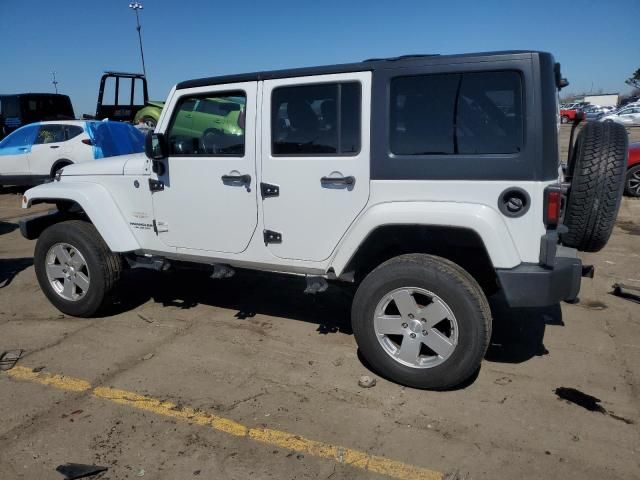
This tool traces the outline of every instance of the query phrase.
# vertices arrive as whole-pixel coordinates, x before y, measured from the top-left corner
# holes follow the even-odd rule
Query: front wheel
[[[52,304],[63,313],[79,317],[91,317],[106,305],[115,286],[120,277],[123,266],[121,257],[111,252],[93,225],[87,222],[78,220],[71,220],[56,224],[46,229],[38,239],[35,250],[34,263],[37,278],[42,290]]]
[[[565,124],[569,123],[569,119],[570,120],[568,116],[563,116],[565,115],[561,116],[561,123],[564,124]]]
[[[147,116],[145,116],[141,119],[145,126],[146,126],[151,129],[155,129],[157,122],[153,117]]]
[[[390,380],[411,387],[438,390],[450,389],[465,381],[477,371],[488,346],[491,333],[491,313],[486,297],[477,282],[461,267],[443,258],[421,254],[411,254],[396,257],[380,265],[367,276],[357,290],[352,307],[352,324],[356,340],[363,356],[376,371]]]

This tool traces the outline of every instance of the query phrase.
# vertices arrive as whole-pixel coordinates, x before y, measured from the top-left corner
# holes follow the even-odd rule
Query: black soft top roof
[[[549,55],[544,52],[521,50],[486,52],[450,55],[407,55],[399,57],[366,60],[362,62],[312,67],[268,71],[210,77],[184,81],[177,84],[176,89],[182,89],[222,84],[266,80],[271,79],[364,71],[373,71],[378,69],[401,68],[410,66],[433,65],[452,63],[462,63],[471,61],[475,62],[530,58],[535,55],[542,54]]]

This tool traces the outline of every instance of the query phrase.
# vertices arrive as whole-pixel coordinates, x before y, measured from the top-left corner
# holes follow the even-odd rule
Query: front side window
[[[520,152],[523,145],[523,105],[522,82],[519,74],[513,71],[453,74],[439,74],[394,78],[391,83],[390,114],[390,150],[395,155],[507,154]]]
[[[272,155],[305,156],[303,155],[318,156],[354,155],[360,151],[361,123],[361,88],[359,83],[350,82],[346,83],[319,84],[276,88],[272,95],[271,129],[272,135]]]
[[[246,96],[244,92],[231,92],[225,93],[181,97],[174,111],[174,115],[167,135],[170,154],[176,156],[186,155],[209,156],[243,156],[245,141],[245,120]]]
[[[35,125],[28,125],[30,126],[23,127],[13,132],[2,140],[0,143],[0,149],[8,149],[26,147],[30,148],[33,143],[37,128],[39,128]]]

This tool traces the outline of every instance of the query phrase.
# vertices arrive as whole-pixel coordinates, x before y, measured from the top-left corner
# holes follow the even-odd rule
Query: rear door
[[[273,254],[281,258],[321,261],[329,257],[350,225],[367,204],[369,193],[369,135],[371,72],[366,72],[349,73],[264,81],[262,117],[262,171],[264,228],[274,233],[265,232],[265,241]],[[269,185],[277,186],[277,197]]]
[[[67,144],[65,136],[65,126],[62,124],[44,124],[40,125],[32,147],[30,159],[30,169],[32,174],[45,176],[49,175],[55,162],[59,159],[67,157]]]

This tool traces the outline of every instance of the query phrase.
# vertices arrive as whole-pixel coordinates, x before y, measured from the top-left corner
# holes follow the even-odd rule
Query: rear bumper
[[[541,264],[523,264],[511,269],[498,269],[496,273],[507,302],[512,307],[540,307],[554,305],[561,301],[576,302],[579,293],[583,271],[581,260],[576,256],[577,250],[564,247],[559,247],[554,258],[545,265]]]

